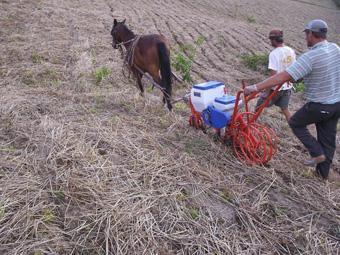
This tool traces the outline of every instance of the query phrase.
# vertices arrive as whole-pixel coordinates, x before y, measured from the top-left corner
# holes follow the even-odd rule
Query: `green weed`
[[[304,92],[305,90],[304,82],[302,81],[300,82],[298,82],[294,84],[294,91],[297,92]]]
[[[44,57],[35,52],[31,55],[31,59],[34,64],[40,64],[45,60]]]
[[[52,210],[48,208],[45,208],[43,211],[43,216],[42,220],[46,223],[48,223],[54,220],[55,218],[55,216]]]
[[[64,199],[65,198],[65,194],[63,190],[57,190],[52,193],[56,196],[56,197],[60,199]]]
[[[111,74],[111,70],[107,67],[104,66],[104,67],[99,68],[94,71],[93,74],[95,78],[96,82],[96,84],[98,84],[102,82],[104,80]]]
[[[178,111],[182,112],[186,112],[188,109],[188,107],[186,103],[180,102],[176,102],[178,103],[174,104],[174,108]]]
[[[255,23],[256,21],[255,17],[253,16],[249,16],[248,18],[247,16],[247,21],[250,23]]]
[[[192,80],[190,73],[198,48],[204,43],[205,39],[203,36],[199,36],[198,38],[194,40],[193,44],[185,44],[181,45],[179,50],[176,53],[174,57],[172,57],[172,63],[173,67],[176,71],[180,72],[182,76],[184,81],[191,82]]]
[[[184,81],[191,82],[192,78],[191,80],[190,72],[192,67],[193,61],[189,58],[182,52],[178,52],[175,57],[173,61],[173,66],[176,71],[180,72],[182,76]]]
[[[229,194],[231,193],[227,190],[224,190],[220,192],[220,195],[223,200],[227,202],[231,202],[233,199],[232,194]]]
[[[192,219],[195,220],[199,218],[200,214],[199,209],[195,208],[188,208],[188,212]]]
[[[254,71],[261,71],[265,73],[269,72],[268,71],[267,67],[268,65],[268,54],[250,54],[248,55],[243,55],[242,58],[243,63],[249,68]]]
[[[5,206],[1,204],[0,205],[0,219],[2,219],[5,215]]]
[[[31,71],[27,71],[23,73],[22,80],[23,83],[29,86],[31,86],[35,85],[36,81],[36,80],[33,73]]]

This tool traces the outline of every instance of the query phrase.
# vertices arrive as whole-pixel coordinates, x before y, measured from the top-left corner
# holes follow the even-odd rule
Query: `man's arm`
[[[277,71],[273,70],[270,69],[270,76],[275,76],[273,75],[277,74]]]
[[[273,76],[277,74],[277,71],[275,70],[269,69],[269,77]],[[269,93],[271,89],[266,89],[262,91],[265,91],[265,95],[266,97],[268,95],[268,91]]]
[[[259,83],[251,86],[245,87],[244,91],[245,95],[248,95],[252,93],[252,92],[259,91],[266,89],[268,89],[277,85],[279,85],[291,80],[293,79],[287,71],[283,71],[283,72],[278,73]]]
[[[309,56],[307,52],[300,57],[300,58],[284,71],[276,74],[276,75],[270,77],[262,82],[246,87],[244,90],[245,95],[249,95],[253,92],[257,92],[265,89],[273,87],[292,80],[292,81],[296,81],[304,77],[309,74],[312,70],[312,61]]]
[[[275,70],[274,73],[275,71],[274,75],[273,75],[267,79],[257,84],[256,85],[258,90],[268,89],[273,87],[277,85],[279,85],[291,80],[292,79],[290,75],[285,71],[278,73]]]

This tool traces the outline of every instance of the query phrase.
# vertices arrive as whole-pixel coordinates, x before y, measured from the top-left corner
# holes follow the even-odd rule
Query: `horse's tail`
[[[170,56],[169,56],[167,48],[164,42],[161,42],[157,44],[158,52],[160,62],[161,82],[163,87],[164,85],[165,93],[166,91],[165,96],[167,103],[168,108],[171,110],[172,107],[170,101],[172,90],[171,82],[172,83],[171,73]]]

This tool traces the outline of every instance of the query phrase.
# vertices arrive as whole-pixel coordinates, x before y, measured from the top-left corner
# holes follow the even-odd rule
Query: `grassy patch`
[[[64,191],[60,190],[57,190],[52,193],[56,196],[56,197],[60,199],[64,199],[65,198],[65,194]]]
[[[4,217],[5,213],[5,206],[1,204],[0,205],[0,220]]]
[[[40,83],[44,85],[49,85],[53,87],[59,87],[61,83],[60,79],[60,75],[56,70],[52,69],[47,69],[38,74],[36,78],[38,83]]]
[[[302,176],[306,178],[313,178],[314,176],[312,171],[308,169],[303,169],[302,173],[301,171],[301,176]]]
[[[248,22],[251,23],[255,23],[256,21],[255,17],[253,16],[248,16],[247,19]]]
[[[95,106],[93,106],[89,109],[90,113],[95,114],[99,113],[98,112],[98,108]]]
[[[284,207],[274,207],[274,211],[277,217],[278,216],[283,216],[287,215],[287,214],[289,211],[289,209]]]
[[[34,75],[31,71],[27,71],[23,73],[22,80],[23,83],[29,86],[33,86],[36,82]]]
[[[61,86],[61,80],[57,79],[53,79],[52,81],[51,79],[51,85],[52,87],[56,87],[57,88]]]
[[[193,220],[197,220],[199,218],[200,214],[200,212],[198,208],[187,208],[187,211],[190,216]]]
[[[242,62],[250,69],[254,71],[259,71],[267,74],[268,72],[268,54],[250,54],[246,55],[243,55],[242,58]]]
[[[180,193],[176,195],[176,199],[179,201],[184,201],[188,199],[189,197],[189,196],[185,190],[183,188]]]
[[[123,101],[120,103],[120,107],[125,110],[125,111],[129,113],[133,112],[134,109],[132,105],[131,106],[131,102]]]
[[[158,120],[159,120],[160,128],[164,129],[169,127],[172,123],[172,122],[168,117],[163,115],[164,116],[160,116]]]
[[[104,67],[99,68],[94,71],[93,73],[94,79],[95,77],[96,83],[97,85],[101,83],[104,80],[111,74],[111,70],[107,67],[104,66]]]
[[[0,78],[5,77],[7,72],[6,73],[6,69],[1,69],[0,67]]]
[[[115,125],[119,122],[119,118],[116,116],[112,116],[111,121],[112,124]]]
[[[205,37],[201,35],[197,37],[194,43],[196,44],[194,45],[201,46],[205,41]]]
[[[48,208],[45,208],[43,211],[43,219],[42,217],[43,222],[48,223],[52,222],[55,218],[55,216],[52,210]]]
[[[5,145],[0,147],[0,151],[6,152],[9,153],[13,153],[17,151],[17,149],[12,145]],[[1,208],[0,210],[1,212]]]
[[[178,102],[175,104],[174,105],[175,110],[176,110],[180,112],[187,112],[188,108],[188,105],[185,103],[182,102]]]
[[[38,74],[38,78],[40,78],[42,80],[57,80],[59,77],[58,72],[57,74],[56,70],[52,69],[47,69],[42,72]]]
[[[34,64],[40,64],[45,61],[44,57],[35,52],[33,54],[32,52],[31,59]]]
[[[148,86],[146,89],[147,94],[148,93],[152,93],[153,89],[152,86]]]
[[[225,40],[223,36],[222,35],[218,35],[218,41],[219,45],[224,46],[226,46]]]
[[[222,199],[226,202],[232,202],[233,198],[232,194],[227,190],[225,189],[221,191],[220,190],[220,195]]]

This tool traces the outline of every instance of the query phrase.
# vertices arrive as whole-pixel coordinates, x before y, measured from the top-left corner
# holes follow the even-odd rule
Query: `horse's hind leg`
[[[159,75],[159,74],[154,73],[152,76],[155,82],[162,88],[163,88],[161,78]],[[163,92],[163,96],[162,101],[164,105],[166,102],[166,97],[164,91]]]
[[[171,101],[171,97],[169,96],[171,92],[172,91],[165,90],[167,91],[163,92],[163,102],[166,101],[168,109],[170,110],[168,111],[172,111],[173,106],[172,105]]]
[[[171,111],[173,107],[172,108],[171,99],[171,87],[169,88],[170,87],[165,87],[163,83],[162,82],[161,77],[157,76],[157,78],[155,79],[158,84],[162,87],[163,96],[162,100],[163,104],[167,104],[167,108]]]
[[[159,74],[159,69],[157,68],[155,68],[150,74],[154,80],[162,89],[163,94],[163,98],[162,100],[164,105],[166,103],[169,110],[171,111],[172,109],[170,94],[171,96],[171,90],[169,91],[170,90],[166,88],[163,83],[160,75]]]
[[[138,86],[141,92],[141,96],[145,97],[144,96],[144,89],[141,79],[142,81],[142,75],[138,70],[134,70],[134,73],[136,77],[137,83]]]

